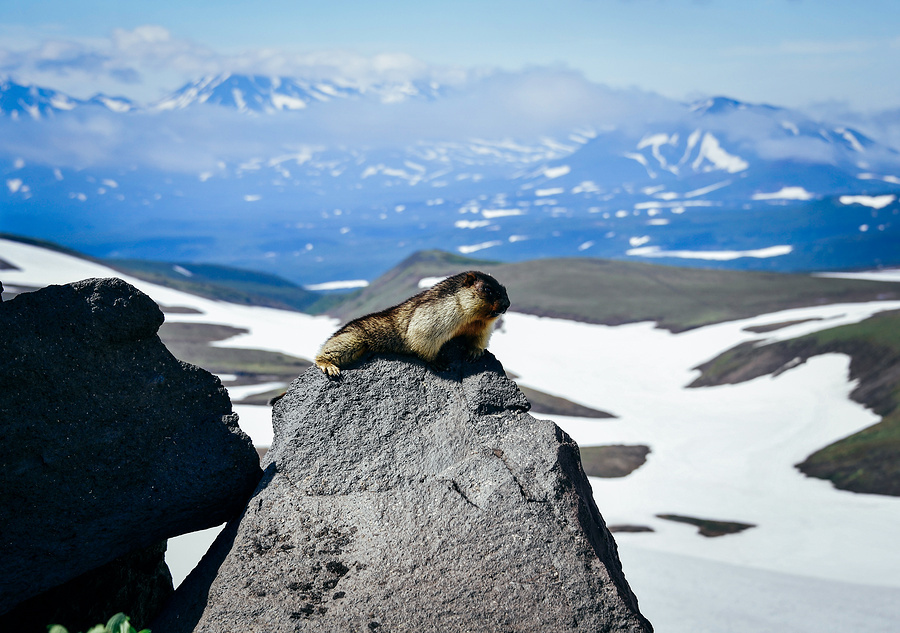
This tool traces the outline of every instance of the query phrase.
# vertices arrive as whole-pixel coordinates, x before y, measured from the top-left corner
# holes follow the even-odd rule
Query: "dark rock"
[[[173,591],[172,578],[165,561],[166,542],[162,542],[154,546],[134,551],[25,601],[0,617],[0,630],[22,633],[46,633],[48,624],[61,624],[70,632],[87,631],[96,624],[107,622],[112,614],[126,613],[138,631],[158,614]]]
[[[755,524],[744,523],[731,521],[724,521],[698,518],[672,514],[657,514],[656,517],[666,520],[683,523],[696,526],[700,535],[711,538],[734,534],[755,527]]]
[[[644,445],[604,445],[598,446],[581,447],[581,456],[583,468],[587,475],[602,478],[618,478],[627,476],[645,463],[647,455],[651,452],[649,447]]]
[[[616,416],[607,412],[591,408],[560,397],[551,395],[532,388],[519,385],[519,388],[531,404],[531,412],[554,416],[559,415],[600,419],[616,418]],[[513,375],[509,377],[514,379]]]
[[[378,357],[346,371],[335,382],[313,367],[298,378],[274,408],[275,441],[264,459],[265,475],[241,520],[232,522],[197,569],[180,588],[154,629],[165,632],[258,630],[278,631],[652,631],[623,575],[615,543],[597,509],[574,442],[552,422],[537,420],[527,413],[528,403],[490,353],[475,363],[461,362],[458,351],[448,371],[436,372],[412,357]]]
[[[173,536],[219,524],[239,514],[260,478],[259,460],[248,437],[239,429],[227,393],[215,375],[176,360],[155,336],[164,316],[150,298],[119,279],[94,279],[20,295],[0,305],[0,427],[3,437],[0,452],[0,614],[28,598],[107,563],[134,550],[149,547]]]

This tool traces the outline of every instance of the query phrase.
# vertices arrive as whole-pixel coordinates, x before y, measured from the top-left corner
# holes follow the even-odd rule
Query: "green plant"
[[[150,633],[150,629],[144,629],[138,632],[130,623],[130,618],[122,613],[117,613],[110,618],[106,625],[98,624],[87,631],[87,633]],[[68,633],[66,628],[58,624],[48,626],[48,633]]]

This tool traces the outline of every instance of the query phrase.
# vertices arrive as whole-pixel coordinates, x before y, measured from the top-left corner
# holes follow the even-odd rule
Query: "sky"
[[[357,80],[428,78],[450,83],[499,70],[515,72],[541,67],[579,73],[589,81],[617,88],[636,88],[683,101],[717,94],[757,103],[803,108],[828,104],[864,112],[900,108],[900,3],[895,0],[604,0],[402,0],[387,2],[276,0],[130,0],[4,0],[0,20],[0,76],[54,88],[82,98],[101,92],[148,103],[205,74],[231,71],[286,75],[344,75]]]

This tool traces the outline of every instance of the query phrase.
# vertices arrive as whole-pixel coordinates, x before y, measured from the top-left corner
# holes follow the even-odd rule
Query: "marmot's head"
[[[485,305],[485,311],[488,312],[490,318],[494,318],[506,312],[510,305],[510,302],[505,287],[498,282],[491,276],[485,273],[478,271],[466,271],[463,286],[470,286],[478,293],[479,297]]]

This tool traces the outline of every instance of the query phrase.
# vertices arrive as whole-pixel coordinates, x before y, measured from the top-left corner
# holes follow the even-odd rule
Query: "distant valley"
[[[300,284],[373,279],[407,254],[435,248],[508,262],[550,257],[599,257],[717,268],[782,271],[858,269],[900,265],[900,153],[849,127],[822,123],[794,110],[716,98],[685,104],[609,91],[602,96],[612,114],[599,113],[579,126],[478,137],[440,122],[477,101],[478,85],[468,92],[435,84],[397,84],[361,87],[337,80],[312,82],[289,78],[225,75],[190,83],[155,104],[143,105],[104,96],[81,101],[46,88],[0,83],[0,176],[0,230],[56,241],[95,256],[221,264],[276,273]],[[639,111],[622,114],[634,100]]]

